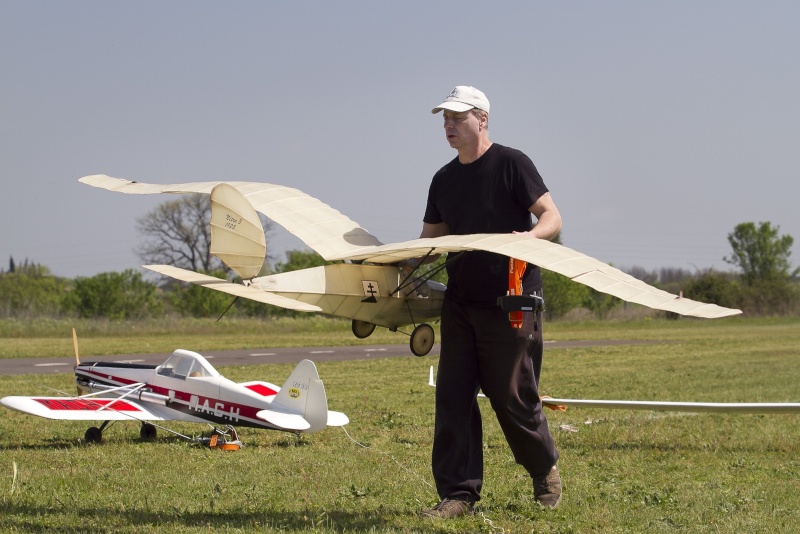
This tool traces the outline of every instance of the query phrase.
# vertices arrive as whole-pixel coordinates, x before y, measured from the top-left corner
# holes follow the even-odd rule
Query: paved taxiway
[[[296,363],[306,358],[316,362],[373,359],[395,357],[413,357],[407,344],[395,345],[363,345],[353,346],[274,348],[227,350],[212,350],[201,352],[215,367],[233,366],[273,363]],[[74,365],[74,356],[66,355],[62,358],[30,358],[0,359],[0,375],[72,373]],[[169,355],[164,353],[103,356],[81,356],[82,362],[95,361],[131,362],[157,365],[163,363]],[[545,341],[545,349],[582,347],[589,346],[650,343],[645,341],[622,341],[605,340],[601,341]],[[419,358],[435,363],[438,358],[440,347],[436,343],[429,355]],[[190,347],[175,347],[191,349]]]

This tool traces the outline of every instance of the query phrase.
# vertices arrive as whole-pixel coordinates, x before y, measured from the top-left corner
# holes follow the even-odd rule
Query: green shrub
[[[69,281],[45,274],[31,274],[17,271],[0,274],[0,317],[25,317],[58,316],[60,312],[63,298],[69,287]]]
[[[112,272],[101,273],[92,277],[85,278],[81,277],[75,279],[75,287],[67,306],[73,309],[80,317],[89,318],[129,319],[146,317],[161,311],[161,306],[155,296],[156,290],[155,285],[144,280],[140,272],[129,269],[120,273]]]

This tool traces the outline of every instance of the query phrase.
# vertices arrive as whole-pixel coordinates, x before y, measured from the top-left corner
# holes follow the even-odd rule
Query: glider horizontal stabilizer
[[[297,311],[314,312],[322,311],[320,307],[240,284],[230,282],[222,279],[188,270],[166,265],[145,265],[141,267],[181,281],[188,282],[236,296]]]

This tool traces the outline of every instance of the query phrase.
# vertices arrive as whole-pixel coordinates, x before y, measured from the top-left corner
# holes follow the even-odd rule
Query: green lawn
[[[800,532],[800,415],[726,415],[572,409],[547,414],[560,451],[565,496],[558,510],[544,510],[533,501],[530,480],[512,458],[487,403],[484,408],[486,478],[477,516],[444,522],[417,517],[418,510],[437,501],[429,469],[434,393],[427,385],[428,368],[436,358],[405,358],[317,364],[332,408],[347,413],[352,423],[299,439],[290,434],[240,429],[246,446],[238,452],[211,451],[160,432],[156,442],[142,443],[135,424],[119,423],[106,430],[101,446],[85,446],[81,439],[88,424],[48,421],[1,409],[0,428],[0,532],[464,532]],[[662,320],[546,324],[545,339],[633,339],[656,343],[546,350],[541,389],[544,395],[582,398],[738,402],[799,402],[800,394],[800,319],[734,319],[716,321]],[[184,335],[195,350],[253,342],[263,336],[258,346],[281,346],[274,339],[319,345],[351,342],[348,324],[322,327],[283,322],[284,336],[261,325],[238,324],[241,337],[230,324],[211,323],[176,327],[172,345]],[[171,336],[154,325],[139,325],[140,333],[115,332],[115,326],[82,324],[77,328],[87,355],[126,350],[121,337],[163,352]],[[26,341],[35,340],[39,351],[69,357],[73,351],[66,323],[51,325],[53,332],[0,324],[0,343],[25,356]],[[47,388],[74,391],[70,375],[0,377],[0,395],[51,393]],[[291,364],[220,368],[234,380],[264,379],[281,384],[291,370]],[[189,435],[204,431],[200,425],[175,424],[173,428]],[[406,338],[387,333],[387,343],[406,343]]]

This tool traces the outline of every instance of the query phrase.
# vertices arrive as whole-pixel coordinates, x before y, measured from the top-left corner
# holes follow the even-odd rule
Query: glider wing
[[[553,242],[532,238],[523,234],[472,234],[468,235],[451,235],[435,238],[418,239],[400,243],[364,248],[360,251],[351,253],[346,257],[334,257],[329,259],[349,259],[381,264],[391,264],[407,258],[419,257],[429,253],[437,254],[473,250],[481,250],[500,254],[526,261],[562,275],[601,292],[609,294],[626,301],[677,314],[706,318],[717,318],[740,314],[741,311],[680,297],[654,287],[594,258]]]
[[[328,205],[296,189],[274,184],[250,182],[226,182],[243,194],[256,210],[283,227],[297,237],[327,260],[334,256],[346,256],[349,252],[367,246],[378,246],[382,243],[358,224]],[[93,175],[81,178],[79,182],[106,190],[131,194],[149,194],[168,193],[177,194],[198,193],[211,194],[213,188],[223,182],[198,182],[179,184],[149,184],[101,175]]]
[[[713,403],[691,402],[643,401],[608,400],[571,399],[542,398],[542,404],[551,407],[567,406],[612,409],[688,412],[695,413],[707,412],[714,413],[776,414],[800,413],[800,403]]]

